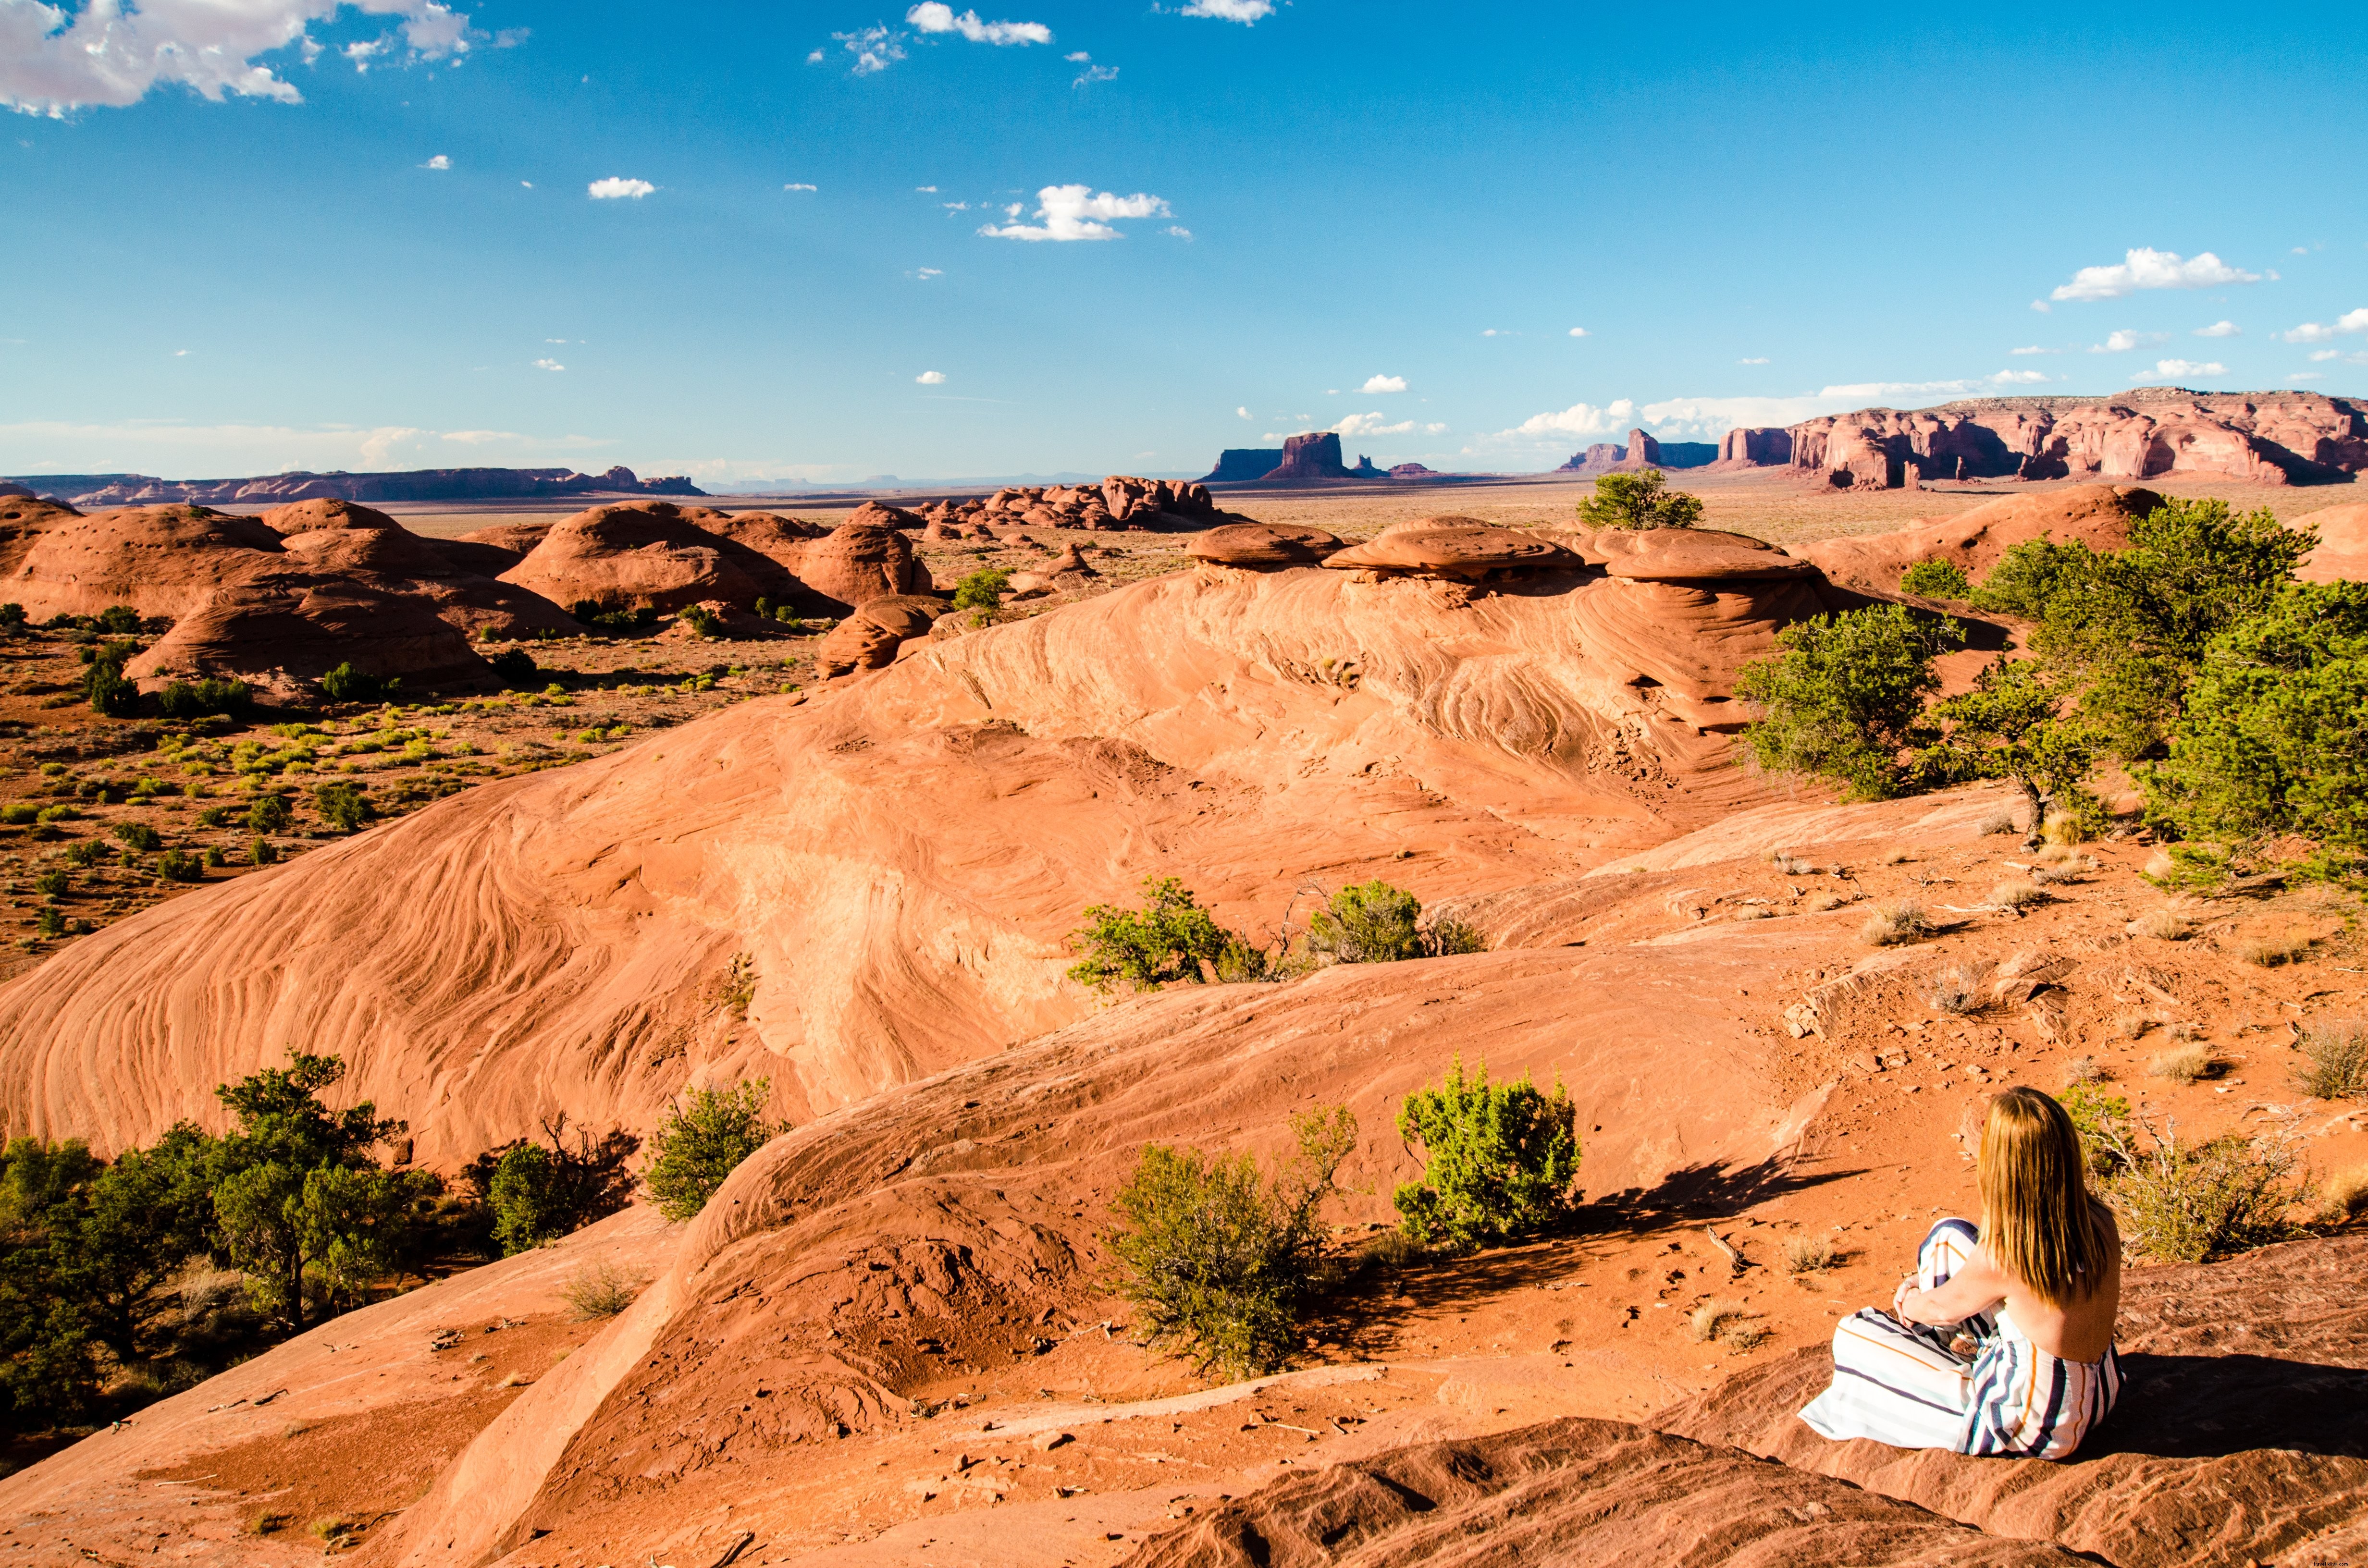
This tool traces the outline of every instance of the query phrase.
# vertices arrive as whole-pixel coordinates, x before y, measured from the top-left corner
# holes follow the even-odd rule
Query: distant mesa
[[[1802,476],[1834,488],[1898,488],[1933,480],[2145,480],[2177,474],[2206,475],[2277,485],[2346,482],[2368,468],[2368,403],[2297,391],[2210,394],[2180,388],[2146,388],[2104,397],[1975,398],[1913,412],[1876,407],[1792,426],[1789,465]]]
[[[1349,476],[1359,478],[1383,478],[1387,476],[1384,471],[1378,469],[1369,456],[1360,455],[1357,464],[1349,470]]]
[[[1253,482],[1263,477],[1282,461],[1282,449],[1228,449],[1222,451],[1216,465],[1202,480],[1202,483]]]
[[[1634,472],[1648,468],[1680,469],[1706,467],[1721,457],[1719,445],[1697,442],[1662,442],[1640,428],[1630,430],[1625,447],[1611,443],[1595,443],[1574,456],[1556,472],[1588,476],[1618,472]]]
[[[1403,480],[1430,477],[1440,477],[1439,472],[1419,462],[1408,462],[1396,465],[1388,471],[1388,476],[1393,479]]]
[[[264,506],[310,499],[410,502],[554,497],[609,494],[700,497],[705,494],[682,476],[643,481],[621,464],[596,476],[567,469],[463,468],[375,472],[290,472],[242,479],[171,481],[136,474],[61,474],[13,476],[14,482],[87,508],[173,504],[215,506]]]
[[[1719,444],[1717,461],[1711,466],[1725,470],[1790,464],[1793,451],[1792,430],[1782,427],[1738,427],[1729,430]]]
[[[1223,451],[1216,466],[1201,483],[1287,482],[1311,480],[1380,479],[1387,476],[1365,456],[1353,470],[1345,464],[1338,432],[1306,432],[1288,437],[1282,449],[1233,449]]]

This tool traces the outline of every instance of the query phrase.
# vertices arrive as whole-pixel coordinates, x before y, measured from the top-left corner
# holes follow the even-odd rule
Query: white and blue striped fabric
[[[2111,1410],[2123,1386],[2118,1358],[2111,1348],[2098,1363],[2069,1361],[2038,1350],[2002,1307],[1945,1327],[1901,1323],[1884,1312],[1865,1309],[1839,1324],[1834,1338],[1835,1374],[1830,1387],[1800,1413],[1804,1423],[1827,1438],[1865,1437],[1903,1449],[1946,1449],[1962,1454],[2066,1459]],[[1918,1283],[1928,1290],[1947,1280],[1978,1247],[1978,1229],[1963,1219],[1936,1223],[1918,1252]]]

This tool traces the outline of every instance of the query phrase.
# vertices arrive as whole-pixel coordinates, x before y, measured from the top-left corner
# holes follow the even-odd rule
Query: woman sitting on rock
[[[1980,1229],[1953,1217],[1935,1223],[1919,1249],[1918,1272],[1896,1290],[1891,1314],[1863,1309],[1839,1324],[1833,1341],[1835,1373],[1829,1388],[1800,1413],[1804,1422],[1827,1438],[1866,1437],[1896,1447],[2054,1460],[2067,1459],[2113,1406],[2123,1381],[2112,1342],[2120,1292],[2120,1243],[2112,1213],[2087,1190],[2080,1141],[2063,1108],[2040,1090],[2016,1086],[1990,1101],[1976,1165],[1984,1214]]]

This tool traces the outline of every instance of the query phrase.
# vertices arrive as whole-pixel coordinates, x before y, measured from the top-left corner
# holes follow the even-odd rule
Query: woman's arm
[[[1918,1290],[1912,1279],[1904,1280],[1895,1295],[1894,1312],[1901,1320],[1935,1325],[1949,1325],[1996,1307],[2006,1297],[2008,1278],[1984,1256],[1976,1256],[1941,1285],[1930,1290]]]

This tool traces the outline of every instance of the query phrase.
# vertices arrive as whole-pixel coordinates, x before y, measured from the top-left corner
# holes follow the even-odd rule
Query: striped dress
[[[2001,1302],[1999,1308],[1943,1327],[1899,1322],[1885,1313],[1865,1309],[1839,1324],[1834,1338],[1835,1375],[1828,1389],[1801,1412],[1803,1421],[1827,1438],[1865,1437],[1903,1449],[1943,1449],[1961,1453],[2057,1460],[2068,1458],[2114,1405],[2123,1380],[2112,1349],[2097,1362],[2070,1361],[2042,1351],[2019,1329]],[[1919,1251],[1918,1284],[1930,1290],[1948,1279],[1979,1245],[1977,1229],[1960,1218],[1936,1223]]]

